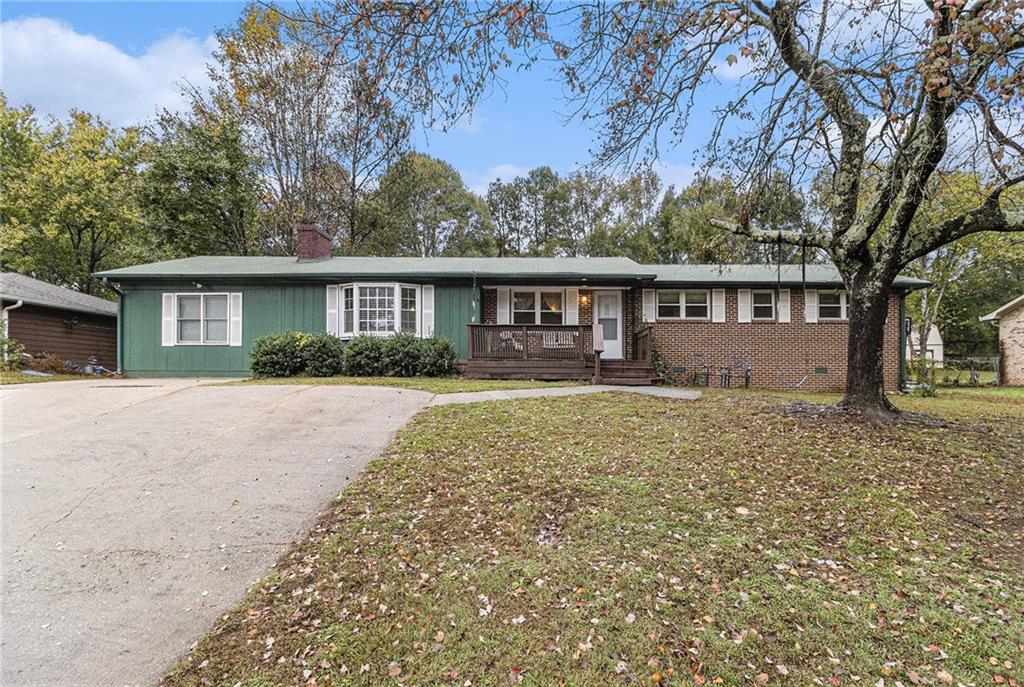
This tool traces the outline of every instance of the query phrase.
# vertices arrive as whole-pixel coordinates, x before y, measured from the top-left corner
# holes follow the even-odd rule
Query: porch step
[[[594,365],[592,361],[585,362],[581,360],[542,360],[472,359],[466,361],[464,373],[466,377],[480,379],[524,379],[547,380],[588,380],[594,375]],[[632,385],[651,385],[659,381],[651,364],[646,361],[616,360],[618,361],[602,361],[601,371],[603,382],[607,384]]]
[[[636,386],[650,386],[660,383],[660,378],[652,376],[640,376],[610,377],[602,375],[602,383],[609,385]]]
[[[639,360],[601,360],[602,369],[652,369],[653,367],[649,361]],[[588,366],[593,366],[593,361],[588,361]]]

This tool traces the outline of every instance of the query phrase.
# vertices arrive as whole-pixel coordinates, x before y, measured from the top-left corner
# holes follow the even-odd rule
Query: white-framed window
[[[355,286],[351,285],[341,288],[342,314],[341,332],[343,336],[352,336],[355,329]]]
[[[525,290],[517,289],[512,291],[511,298],[511,320],[513,324],[531,325],[540,324],[564,324],[564,292],[560,290]]]
[[[229,345],[229,293],[183,293],[175,295],[175,343],[179,345]]]
[[[656,295],[657,309],[657,319],[677,319],[681,318],[681,291],[658,291]]]
[[[825,291],[819,290],[817,294],[817,307],[819,320],[847,320],[847,295],[845,291]]]
[[[359,299],[359,332],[373,334],[391,333],[396,331],[395,312],[395,286],[364,285],[358,287]]]
[[[775,292],[772,290],[763,290],[761,291],[753,291],[751,295],[752,307],[752,320],[775,320]]]
[[[659,290],[656,294],[657,319],[710,319],[710,292],[706,290]]]
[[[706,290],[687,290],[683,292],[684,306],[683,319],[710,319],[710,292]]]
[[[388,336],[401,332],[420,335],[421,325],[421,286],[396,283],[354,283],[340,286],[340,335],[344,338],[365,334],[377,336]]]
[[[402,286],[400,288],[400,331],[408,333],[417,333],[418,327],[418,295],[419,291],[416,287]]]
[[[658,319],[711,319],[711,292],[706,289],[685,289],[672,291],[659,291],[654,295]]]

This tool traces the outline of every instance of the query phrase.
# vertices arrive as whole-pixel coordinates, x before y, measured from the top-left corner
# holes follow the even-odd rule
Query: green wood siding
[[[241,376],[249,373],[249,350],[254,340],[261,336],[289,330],[320,332],[326,329],[326,290],[323,284],[281,284],[253,285],[205,284],[198,290],[191,284],[168,284],[124,287],[125,294],[122,305],[123,349],[122,365],[126,374],[146,376]],[[161,346],[161,296],[167,292],[238,292],[243,293],[242,346]]]
[[[326,330],[326,283],[295,284],[279,283],[255,284],[234,284],[204,283],[200,290],[189,283],[166,284],[123,285],[122,318],[122,366],[126,374],[141,376],[243,376],[249,374],[249,351],[255,338],[288,330],[319,332]],[[237,292],[243,293],[242,346],[181,346],[165,347],[161,345],[162,293]],[[453,341],[460,359],[468,356],[468,322],[479,322],[479,288],[457,284],[435,286],[435,334]]]
[[[467,324],[480,322],[480,288],[467,284],[459,285],[439,285],[435,287],[435,335],[448,339],[455,345],[458,357],[465,360],[468,356],[468,331]]]

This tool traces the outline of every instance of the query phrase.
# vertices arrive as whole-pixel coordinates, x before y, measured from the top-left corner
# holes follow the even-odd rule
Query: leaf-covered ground
[[[48,376],[29,375],[16,371],[0,371],[0,385],[17,384],[36,383],[56,381],[67,381],[91,379],[95,380],[98,377],[91,375],[63,374],[55,374]]]
[[[248,379],[216,384],[226,386],[260,384],[362,385],[397,387],[421,390],[439,394],[467,392],[574,386],[582,385],[580,381],[501,380],[473,379],[455,376],[447,377],[354,377],[338,376],[336,377],[301,377]]]
[[[712,392],[697,402],[612,394],[436,407],[418,417],[277,566],[166,678],[167,685],[653,685],[712,684],[870,685],[1024,685],[1024,400],[1014,396],[945,394],[935,399],[902,399],[904,408],[943,416],[951,425],[866,428],[831,419],[816,421],[779,412],[797,396]]]

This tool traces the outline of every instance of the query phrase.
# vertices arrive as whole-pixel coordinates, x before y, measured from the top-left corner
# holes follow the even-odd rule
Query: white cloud
[[[533,167],[504,163],[489,168],[481,172],[472,170],[460,172],[464,182],[471,191],[480,195],[485,195],[490,182],[500,179],[507,182],[518,176],[525,176]]]
[[[10,103],[18,106],[31,104],[40,115],[66,116],[69,110],[76,109],[94,113],[116,126],[139,124],[149,119],[160,109],[176,110],[183,106],[184,100],[180,92],[184,82],[203,87],[209,82],[206,70],[215,42],[212,36],[202,41],[184,32],[174,33],[149,46],[143,54],[134,56],[95,36],[78,33],[68,24],[48,18],[33,17],[0,23],[2,39],[2,69],[0,84]]]
[[[658,175],[665,187],[673,186],[678,190],[687,186],[695,179],[699,170],[698,166],[691,164],[679,164],[659,163],[654,166],[654,170]]]
[[[753,71],[755,64],[750,58],[739,55],[735,55],[736,58],[731,65],[727,59],[714,62],[714,74],[722,80],[728,81],[741,79]]]
[[[446,129],[442,124],[438,123],[430,129],[433,131],[444,134],[456,133],[473,134],[479,133],[483,125],[487,123],[488,119],[482,116],[474,116],[472,112],[460,118]]]

